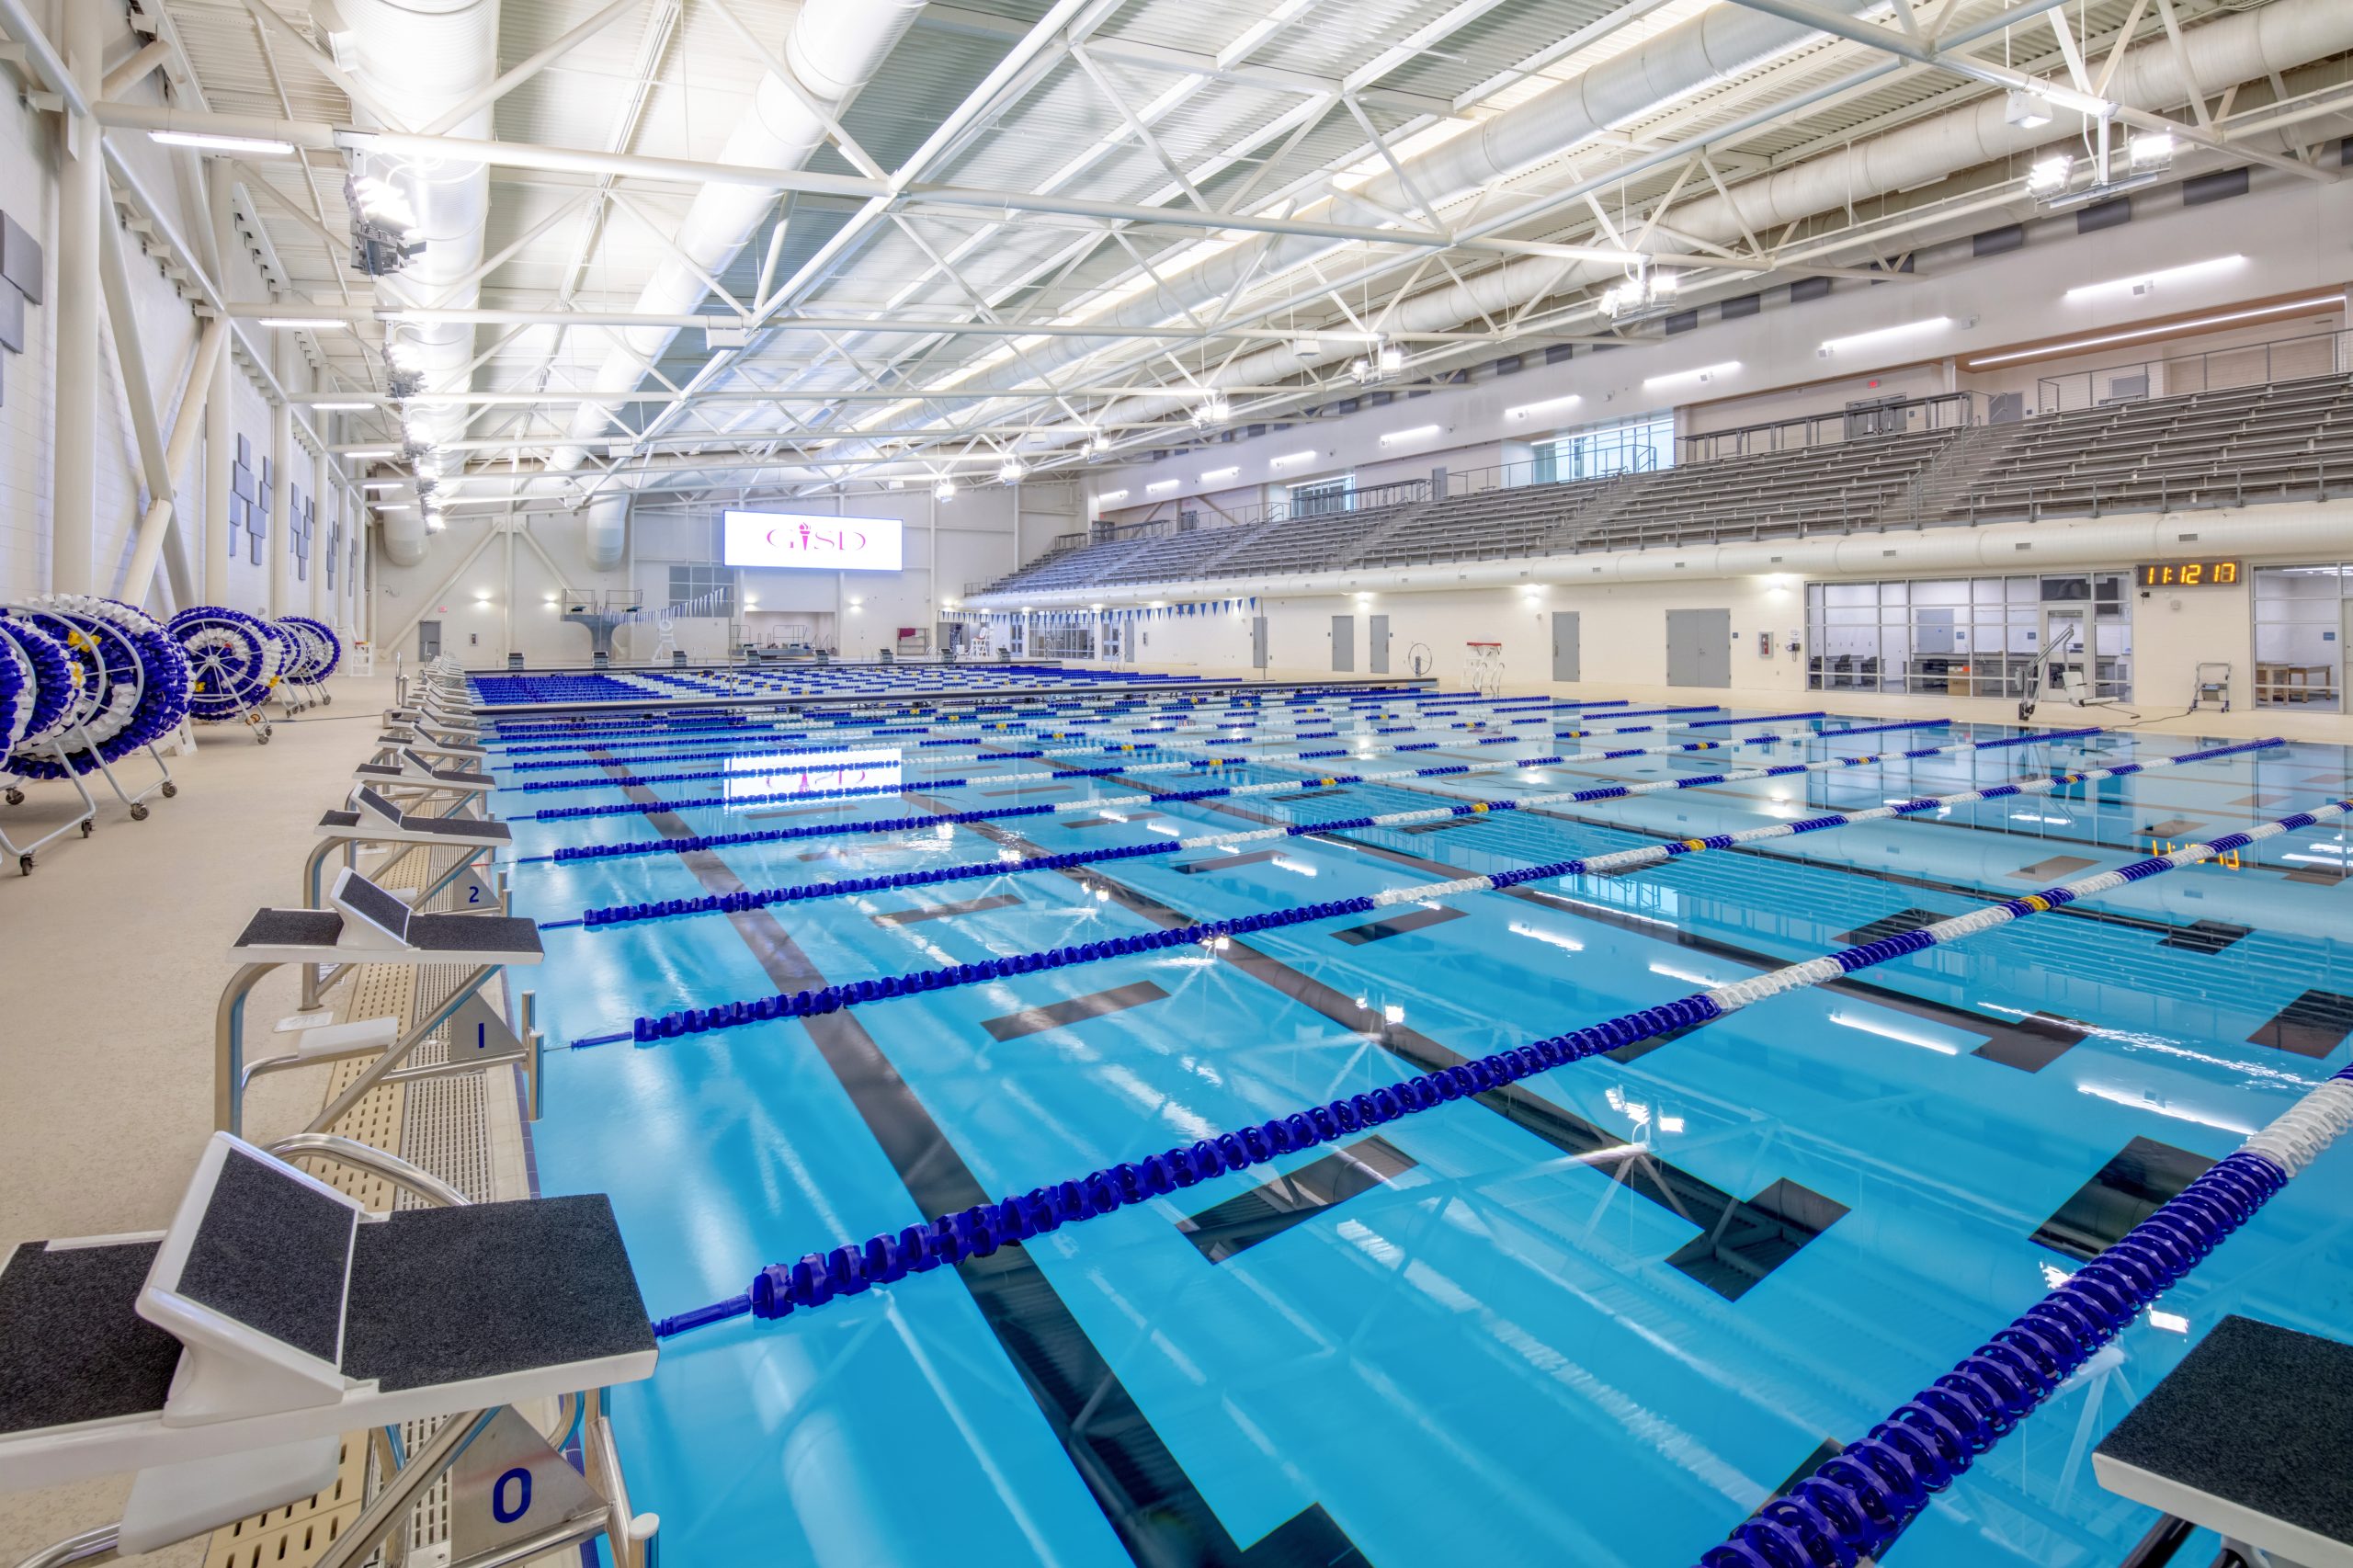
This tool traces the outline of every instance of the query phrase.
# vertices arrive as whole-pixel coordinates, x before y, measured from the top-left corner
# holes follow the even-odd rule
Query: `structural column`
[[[271,467],[266,551],[268,590],[267,614],[273,619],[297,611],[291,582],[290,520],[291,462],[295,455],[291,406],[282,395],[273,402],[270,441]],[[272,348],[273,369],[279,390],[290,389],[290,334],[278,332]]]
[[[213,606],[229,605],[232,533],[229,525],[235,447],[233,392],[236,371],[233,350],[226,344],[214,369],[206,415],[205,455],[205,520],[201,537],[203,601]],[[229,264],[238,253],[231,196],[230,165],[223,159],[209,159],[205,165],[214,244],[215,275],[221,289],[234,293],[236,271]]]
[[[60,172],[53,321],[55,342],[53,473],[51,483],[51,589],[59,592],[95,593],[97,424],[100,347],[99,327],[100,292],[90,284],[99,275],[101,230],[106,202],[100,130],[93,119],[68,114],[63,121],[65,153]],[[62,6],[63,51],[77,86],[91,103],[100,97],[103,14],[107,8],[85,0],[71,0]]]
[[[317,521],[311,541],[306,616],[320,619],[325,606],[325,556],[333,536],[334,500],[329,492],[332,472],[323,447],[313,453],[307,489],[317,513]]]

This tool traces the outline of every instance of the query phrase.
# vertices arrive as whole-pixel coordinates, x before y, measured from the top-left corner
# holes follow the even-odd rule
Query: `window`
[[[1350,511],[1354,506],[1354,475],[1344,476],[1296,484],[1289,488],[1290,513],[1293,517],[1311,517]]]
[[[669,588],[667,607],[674,614],[732,619],[735,614],[736,574],[733,568],[708,564],[673,565],[669,569]]]
[[[2255,653],[2255,701],[2259,707],[2293,707],[2305,710],[2341,711],[2347,608],[2347,586],[2353,563],[2257,568],[2254,574]]]
[[[1094,628],[1087,626],[1052,626],[1036,628],[1031,634],[1030,656],[1042,658],[1091,659],[1095,657],[1096,641]]]
[[[1625,472],[1643,472],[1673,467],[1675,455],[1674,419],[1670,413],[1581,427],[1536,448],[1534,483],[1590,479]]]
[[[2097,699],[2131,697],[2131,628],[2120,574],[2066,577],[1996,577],[1856,584],[1813,584],[1806,589],[1809,689],[1945,695],[1987,699],[2026,697],[2045,650],[2054,648],[2064,678]],[[2046,667],[2040,684],[2047,693],[2051,684]]]

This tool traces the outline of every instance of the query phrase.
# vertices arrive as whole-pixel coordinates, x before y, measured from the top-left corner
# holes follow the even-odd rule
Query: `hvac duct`
[[[599,571],[609,571],[620,565],[625,552],[629,496],[625,494],[607,494],[593,498],[583,514],[585,551],[589,563]]]
[[[1356,222],[1381,222],[1415,205],[1407,187],[1441,201],[1483,182],[1519,173],[1601,131],[1640,118],[1726,74],[1745,70],[1824,35],[1733,5],[1715,8],[1404,164],[1404,184],[1392,173],[1336,201],[1336,214]],[[2064,127],[2024,131],[2006,123],[2002,96],[1994,96],[1733,187],[1730,200],[1716,194],[1678,202],[1672,220],[1678,233],[1724,243],[1781,224],[2075,136]],[[2200,83],[2209,85],[2251,80],[2353,48],[2353,6],[2341,0],[2279,0],[2257,11],[2232,14],[2184,32],[2184,44]],[[1573,264],[1531,257],[1415,296],[1399,304],[1391,324],[1398,333],[1449,331],[1482,314],[1495,315],[1552,292],[1617,275],[1608,264]],[[2109,86],[2112,100],[2154,111],[2186,103],[2194,90],[2165,39],[2129,51]],[[1306,366],[1285,347],[1237,358],[1205,380],[1211,385],[1263,385],[1296,375]],[[1237,246],[1185,276],[1194,309],[1211,305],[1253,266],[1256,246]],[[1334,247],[1320,240],[1271,239],[1258,275],[1270,276]],[[1129,420],[1158,417],[1188,406],[1185,396],[1155,393],[1113,405],[1104,417]],[[1163,325],[1175,319],[1156,290],[1108,316],[1121,325]],[[1085,340],[1064,339],[1033,348],[1027,374],[1088,353]],[[1043,436],[1023,438],[1023,449],[1067,446],[1069,438]],[[2280,150],[2282,139],[2269,136],[2247,143],[2266,151]]]
[[[345,28],[331,41],[368,95],[416,124],[428,124],[495,79],[500,0],[337,0]],[[379,297],[387,304],[472,308],[479,301],[479,283],[468,281],[483,259],[488,205],[488,169],[478,163],[369,159],[363,172],[390,187],[409,222],[408,238],[426,244],[402,272],[377,279]],[[471,324],[440,324],[402,326],[395,340],[400,367],[421,376],[426,392],[467,391],[475,335]],[[426,535],[421,513],[399,513],[383,518],[384,552],[396,565],[414,566],[424,559]],[[429,440],[454,438],[465,425],[462,410],[412,412],[412,436]],[[449,129],[454,136],[487,140],[493,136],[493,110],[485,107]],[[364,127],[380,124],[362,103],[353,104],[355,121]]]
[[[1915,576],[1940,574],[1983,574],[2094,566],[2201,553],[2274,559],[2339,551],[2353,524],[2353,502],[2200,511],[2194,520],[2165,514],[1859,533],[1829,538],[1651,549],[1406,567],[1085,587],[973,597],[965,602],[973,608],[1074,606],[1258,596],[1339,595],[1368,587],[1404,592],[1487,588],[1540,583],[1570,587],[1621,582],[1694,581],[1783,573],[1822,577]]]
[[[832,114],[871,78],[922,9],[923,0],[808,0],[795,17],[784,44],[782,61],[807,96]],[[774,203],[773,192],[709,183],[699,189],[676,239],[686,258],[667,256],[644,286],[632,310],[650,315],[691,312],[710,292],[700,274],[721,275],[752,237]],[[717,161],[762,168],[798,168],[807,161],[827,135],[823,120],[772,71],[760,79],[750,111],[731,135]],[[597,372],[595,388],[613,394],[632,391],[676,335],[676,328],[636,328],[622,332]],[[576,468],[585,454],[580,443],[609,433],[618,404],[584,403],[574,414],[570,443],[555,449],[548,467],[557,472]],[[589,565],[609,571],[622,560],[622,536],[619,512],[599,503],[591,514]]]

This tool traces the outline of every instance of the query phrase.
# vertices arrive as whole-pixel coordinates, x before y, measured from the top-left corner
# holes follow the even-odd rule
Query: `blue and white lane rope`
[[[1333,728],[1257,731],[1251,725],[1146,727],[1120,733],[1154,739],[1066,749],[1120,754],[1158,749],[1181,750],[1318,739],[1361,740],[1371,735],[1423,733],[1431,727],[1415,722],[1356,733]],[[772,761],[780,765],[771,770],[722,767],[638,776],[630,782],[644,784],[718,778],[756,779],[766,772],[794,773],[793,761],[835,756],[896,736],[932,733],[927,726],[880,731],[812,750],[772,752],[757,747],[624,758],[635,766],[670,762],[733,759]],[[1610,730],[1552,731],[1555,739],[1654,733],[1679,728],[1693,730],[1819,720],[1828,716],[1820,710],[1673,724],[1647,724]],[[617,783],[608,776],[594,775],[506,784],[504,788],[529,792],[611,788]],[[584,760],[563,759],[502,765],[501,775],[587,766]],[[1080,739],[1094,733],[1085,728],[1066,727],[1033,735],[1043,740]],[[908,760],[932,764],[981,760],[1006,754],[974,753],[961,756],[916,757]],[[1430,750],[1463,742],[1450,738],[1378,749]],[[1534,737],[1499,734],[1484,737],[1477,744],[1529,744]],[[1157,739],[1180,733],[1214,735],[1209,744]],[[920,741],[917,748],[944,744],[971,744],[970,740]],[[1023,756],[1063,755],[1042,750],[1013,754]],[[1914,721],[1912,727],[1924,727],[1950,721]],[[1008,734],[1018,726],[999,726]]]
[[[1824,771],[1889,759],[1882,754],[1856,760],[1836,757],[1774,767],[1488,801],[1453,799],[1456,803],[1315,823],[1298,823],[1178,839],[1046,855],[1025,860],[996,859],[704,896],[585,909],[576,923],[593,929],[674,916],[735,912],[785,903],[927,885],[1032,870],[1060,870],[1103,862],[1176,854],[1191,850],[1236,847],[1254,842],[1370,828],[1399,828],[1472,813],[1631,797],[1713,783]],[[2124,766],[2125,774],[2280,744],[2271,740]],[[1663,857],[1669,851],[1639,849],[1578,863],[1591,870],[1615,870]],[[2016,737],[1991,742],[1963,743],[1901,754],[1905,759],[2017,746]],[[1592,754],[1573,761],[1712,749],[1714,742]],[[1863,812],[1812,819],[1818,828],[1902,814],[1890,804]],[[1732,844],[1785,835],[1795,829],[1784,823],[1723,836]],[[1904,809],[1913,812],[1983,799],[1982,791],[1910,802]],[[1302,788],[1329,781],[1310,779],[1237,788],[1236,791]],[[2096,780],[2118,775],[2115,768],[2063,776],[2071,781]],[[2056,788],[2055,781],[2031,780],[2018,786],[2021,793]],[[1715,846],[1710,840],[1688,840],[1673,853],[1690,853],[1689,845]],[[544,922],[542,930],[574,923]],[[1382,775],[1351,776],[1369,782]]]
[[[2325,1080],[2026,1312],[1782,1496],[1772,1500],[1702,1556],[1699,1568],[1853,1568],[1866,1557],[1880,1558],[1921,1512],[2125,1328],[2353,1126],[2353,1066]],[[2341,801],[2305,819],[2314,822],[2353,803]]]
[[[772,843],[824,836],[857,835],[1137,806],[1179,804],[1206,800],[1273,794],[1282,790],[1406,778],[1427,779],[1673,752],[1720,749],[1724,743],[1707,742],[1517,759],[1493,764],[1453,764],[1377,775],[1344,774],[1119,796],[1100,796],[1067,801],[807,824],[783,829],[746,830],[672,839],[631,840],[559,846],[544,857],[527,857],[517,863],[558,862]],[[906,792],[904,786],[853,787],[844,791],[803,791],[790,798],[807,801]],[[2100,734],[2097,728],[2044,733],[1982,744],[1986,748]],[[1631,791],[1631,786],[1608,786],[1565,793],[1569,802],[1615,798]],[[1935,754],[1948,748],[1922,748],[1918,752],[1831,759],[1837,767]],[[1136,769],[1114,767],[1094,770],[1065,770],[1053,778],[1119,777]],[[1711,775],[1661,782],[1664,789],[1726,781],[1728,775]],[[1263,759],[1222,758],[1221,766],[1258,766]],[[1490,810],[1513,810],[1512,801],[1488,802]],[[923,788],[944,788],[956,781],[942,780]],[[1742,771],[1738,778],[1768,776]],[[651,802],[633,811],[662,809]]]
[[[1076,778],[1210,770],[1245,766],[1301,766],[1318,761],[1437,751],[1453,742],[1429,741],[1386,745],[1346,745],[1292,755],[1173,757],[1161,760],[1123,760],[1089,769],[1061,765],[1051,771],[995,775],[986,778],[945,777],[872,786],[846,786],[831,790],[796,790],[547,808],[532,813],[528,820],[549,821],[722,808],[778,802],[945,790],[980,783],[1001,785],[1052,784]],[[774,768],[711,769],[669,774],[633,774],[624,779],[608,775],[502,787],[522,792],[631,788],[665,782],[719,779],[745,784],[812,771],[806,765],[785,765]],[[1733,743],[1717,742],[1695,749],[1717,749],[1728,744],[1754,744],[1933,726],[1941,722],[1914,721],[1853,730],[1781,732]],[[1559,758],[1501,760],[1462,765],[1450,771],[1492,772],[1518,767],[1553,765]],[[1156,749],[1149,744],[1074,749],[1086,755],[1127,757]],[[1069,753],[1040,750],[995,754],[995,760],[1047,758]],[[1598,737],[1654,733],[1655,726],[1639,726],[1622,730],[1589,733]],[[1412,771],[1358,776],[1365,781],[1417,776]],[[1738,722],[1772,723],[1806,716],[1782,715]]]
[[[913,750],[976,745],[986,736],[1024,735],[1041,740],[1080,739],[1108,735],[1211,735],[1228,744],[1287,739],[1324,738],[1380,733],[1336,727],[1351,723],[1353,715],[1317,714],[1302,724],[1264,724],[1256,720],[1211,724],[1115,726],[1102,721],[1132,717],[1126,714],[1086,715],[1080,721],[1062,716],[1046,722],[994,724],[974,734],[950,733],[966,726],[926,723],[868,729],[730,730],[689,744],[705,749],[646,755],[647,748],[676,744],[669,740],[601,744],[591,741],[554,749],[575,753],[592,748],[627,754],[632,763],[663,763],[750,756],[817,756],[900,735],[921,734]],[[582,757],[539,756],[501,762],[501,774],[550,771],[584,766]],[[787,741],[810,742],[812,747],[800,753],[767,753],[765,744]],[[1413,715],[1420,722],[1404,728],[1432,729],[1436,712]],[[1483,720],[1477,726],[1460,722],[1447,726],[1449,730],[1495,730]],[[1640,717],[1640,710],[1581,717]],[[1722,710],[1703,707],[1687,710],[1705,713]],[[510,756],[541,748],[516,748]],[[1177,744],[1154,739],[1148,744]],[[1502,741],[1527,737],[1495,736]]]
[[[760,1269],[745,1293],[654,1322],[658,1338],[745,1314],[775,1319],[899,1279],[1186,1187],[1671,1031],[1707,1022],[1774,995],[1822,983],[2353,812],[2353,798],[2317,808],[1936,923],[1505,1051],[1061,1181]],[[1917,1399],[1873,1432],[1852,1466],[1842,1466],[1806,1498],[1807,1528],[1835,1531],[1824,1541],[1899,1529],[1930,1492],[1949,1483],[1984,1440],[1965,1434],[1945,1406],[1991,1409],[2007,1431],[2014,1402],[2031,1407],[2064,1377],[2046,1370],[2052,1348],[2012,1328],[2011,1356],[1970,1358],[1933,1398]],[[2158,1213],[2199,1214],[2218,1239],[2238,1225],[2353,1121],[2353,1092],[2322,1085]],[[2109,1322],[2148,1270],[2151,1300],[2204,1255],[2190,1240],[2149,1231],[2155,1216],[2103,1256],[2046,1299],[2043,1324],[2086,1338],[2086,1356],[2117,1331]],[[1753,1554],[1710,1560],[1707,1568],[1854,1567],[1859,1549],[1782,1559]],[[1247,917],[1190,929],[1213,937],[1254,929]],[[2243,1163],[2214,1178],[2243,1155],[2269,1168],[2261,1181]],[[1969,1379],[1985,1380],[2001,1395],[1981,1394]],[[1803,1543],[1797,1527],[1778,1526]]]
[[[1393,889],[1376,894],[1268,910],[1240,917],[923,971],[633,1018],[628,1030],[573,1041],[575,1048],[632,1040],[643,1043],[786,1017],[813,1017],[851,1006],[1153,951],[1229,936],[1360,914],[1398,903],[1423,902],[1580,874],[1608,857],[1597,856]],[[1853,813],[1835,813],[1774,826],[1794,835],[1936,809],[1942,802],[1931,797]],[[1957,800],[1971,801],[2040,793],[2089,777],[2071,774],[1972,790]],[[1618,798],[1654,788],[1687,788],[1733,777],[1719,775],[1581,793]],[[1281,831],[1288,835],[1362,828],[1372,819],[1358,817],[1336,824],[1295,824]],[[1669,855],[1728,846],[1733,835],[1722,835],[1665,846]],[[1492,803],[1473,801],[1444,809],[1446,816],[1483,814]],[[1065,857],[1046,856],[1031,863],[1060,870]],[[1838,759],[1836,766],[1861,766],[1886,758]],[[2110,773],[2142,771],[2142,765],[2126,764]],[[709,895],[722,903],[744,895]],[[1782,770],[1760,770],[1754,777],[1770,777]]]
[[[1113,705],[1076,704],[1020,707],[1008,704],[944,710],[904,709],[851,715],[785,714],[761,723],[743,714],[700,716],[696,722],[605,722],[561,729],[562,739],[518,732],[512,742],[494,738],[487,744],[515,756],[581,749],[604,734],[656,733],[664,738],[629,744],[642,745],[673,744],[703,730],[707,741],[730,733],[748,735],[809,727],[819,718],[855,718],[855,723],[830,728],[867,730],[910,721],[921,721],[927,734],[963,730],[1028,729],[1042,719],[1100,721],[1139,714],[1157,718],[1208,717],[1199,703]],[[1392,699],[1424,704],[1412,711],[1425,717],[1454,716],[1480,707],[1486,715],[1519,714],[1512,722],[1524,725],[1546,722],[1544,715],[1574,710],[1631,710],[1624,699],[1570,701],[1526,700],[1490,706],[1487,699],[1403,692]],[[1305,718],[1308,707],[1328,707],[1329,697],[1286,703],[1238,702],[1211,711],[1230,714],[1271,714],[1278,718]],[[1327,722],[1406,716],[1386,710],[1375,716],[1353,703],[1336,714],[1324,714]],[[1719,711],[1717,705],[1691,705],[1670,711]],[[1011,720],[983,721],[983,714],[1014,715]]]

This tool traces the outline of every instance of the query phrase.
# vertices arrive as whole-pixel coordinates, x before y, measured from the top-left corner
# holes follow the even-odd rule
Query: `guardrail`
[[[2039,379],[2037,385],[2037,412],[2048,414],[2211,392],[2234,390],[2353,372],[2353,330],[2338,330],[2123,364]]]

